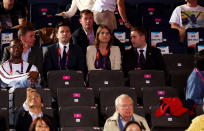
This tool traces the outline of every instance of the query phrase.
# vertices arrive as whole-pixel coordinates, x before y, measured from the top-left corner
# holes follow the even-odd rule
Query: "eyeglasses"
[[[24,47],[20,46],[17,46],[13,45],[15,46],[10,46],[10,48],[17,49],[22,49]]]
[[[110,35],[110,32],[100,32],[100,34],[105,35],[103,34],[107,35]]]
[[[118,105],[123,108],[129,107],[133,107],[133,104],[124,104],[122,105]]]

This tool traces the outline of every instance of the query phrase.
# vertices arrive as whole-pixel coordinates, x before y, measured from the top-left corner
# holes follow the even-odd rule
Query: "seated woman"
[[[97,30],[95,38],[94,45],[88,46],[87,49],[86,59],[88,68],[88,70],[120,70],[121,68],[121,55],[120,50],[118,46],[113,46],[113,38],[112,38],[110,29],[106,26],[102,25],[100,25]]]
[[[193,101],[197,104],[203,104],[204,92],[204,50],[202,50],[197,54],[195,56],[195,67],[191,74],[190,75],[187,82],[186,96],[186,100],[187,99],[195,100]]]

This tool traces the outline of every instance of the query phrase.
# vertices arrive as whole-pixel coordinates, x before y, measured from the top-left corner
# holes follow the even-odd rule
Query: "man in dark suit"
[[[45,117],[50,120],[50,121],[52,125],[55,129],[56,131],[56,126],[55,121],[52,117],[47,115],[43,113],[42,109],[43,105],[43,101],[41,96],[40,95],[36,90],[31,88],[27,88],[27,97],[25,102],[22,107],[21,107],[17,113],[15,120],[15,127],[16,131],[28,131],[30,126],[32,122],[33,121],[39,117]]]
[[[123,58],[122,65],[125,76],[127,76],[128,72],[131,70],[165,70],[165,64],[163,60],[162,54],[161,54],[160,50],[154,47],[147,45],[146,40],[146,34],[147,36],[146,30],[142,27],[136,27],[131,29],[131,32],[130,37],[131,35],[132,48],[129,50],[125,51]]]
[[[84,57],[81,49],[78,45],[74,44],[73,43],[71,39],[71,34],[70,27],[68,24],[64,23],[61,23],[56,26],[56,36],[58,40],[58,43],[52,45],[47,48],[44,59],[44,77],[46,76],[48,71],[55,70],[69,70],[84,71]]]
[[[27,27],[23,27],[19,29],[18,34],[19,39],[21,40],[23,44],[23,48],[22,59],[27,62],[31,64],[36,66],[37,67],[39,72],[41,75],[42,77],[43,69],[43,56],[42,51],[39,47],[35,47],[34,44],[36,39],[35,38],[35,30],[33,28]],[[10,55],[8,47],[4,49],[3,57],[2,58],[2,64],[10,58]]]
[[[72,35],[73,42],[79,45],[82,49],[84,56],[86,56],[86,52],[87,48],[89,45],[93,45],[94,39],[95,39],[95,35],[97,28],[98,27],[93,24],[94,22],[93,13],[89,10],[84,10],[80,12],[80,21],[79,19],[81,26],[81,27],[76,30]]]

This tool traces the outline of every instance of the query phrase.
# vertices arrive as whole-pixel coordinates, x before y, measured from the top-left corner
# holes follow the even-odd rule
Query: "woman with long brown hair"
[[[86,57],[88,70],[120,70],[121,68],[121,55],[120,50],[118,46],[113,46],[113,39],[111,35],[111,31],[108,27],[104,25],[100,25],[97,30],[95,40],[93,45],[87,47],[87,52]]]

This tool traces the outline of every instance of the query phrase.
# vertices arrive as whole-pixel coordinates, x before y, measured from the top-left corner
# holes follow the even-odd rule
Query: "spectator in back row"
[[[204,102],[203,103],[204,97],[204,50],[201,50],[200,52],[195,55],[195,67],[189,77],[187,81],[186,95],[186,99],[188,99],[195,100],[193,101],[197,104],[203,104]]]
[[[81,26],[81,27],[76,30],[72,35],[73,42],[79,45],[82,49],[84,56],[86,55],[86,51],[88,46],[93,44],[95,37],[96,31],[98,26],[94,25],[94,21],[93,14],[90,10],[84,10],[80,12],[80,21],[79,19]]]
[[[48,48],[45,54],[44,61],[44,77],[46,77],[48,71],[55,70],[74,70],[83,72],[84,70],[84,57],[81,49],[78,45],[73,43],[71,39],[71,35],[70,26],[67,24],[65,23],[61,23],[56,26],[56,36],[58,40],[58,43],[48,46]]]
[[[94,45],[88,46],[87,49],[86,59],[87,61],[88,70],[120,70],[121,68],[121,55],[120,50],[118,46],[113,46],[113,39],[111,35],[111,31],[108,27],[104,25],[100,25],[97,30],[96,35],[95,42],[94,40]]]
[[[145,119],[145,118],[142,117],[134,113],[133,114],[134,108],[134,103],[131,97],[125,94],[121,94],[123,95],[118,96],[115,101],[115,106],[116,112],[111,117],[106,120],[104,127],[104,131],[123,131],[124,128],[127,122],[128,123],[130,121],[135,121],[139,124],[142,129],[142,131],[150,131],[150,129]]]
[[[165,64],[160,50],[154,47],[147,45],[146,40],[147,35],[146,30],[142,27],[131,28],[131,33],[130,33],[132,45],[133,47],[129,50],[125,51],[123,56],[122,67],[126,77],[127,77],[128,72],[131,70],[165,70]]]
[[[18,25],[22,26],[26,24],[26,14],[24,8],[19,5],[13,0],[4,0],[2,1],[4,2],[0,3],[0,31],[2,30],[9,29],[13,27]]]
[[[198,5],[198,0],[185,0],[187,3],[183,5],[176,7],[172,14],[172,15],[170,19],[171,28],[175,28],[179,30],[180,36],[180,41],[183,42],[184,42],[185,34],[185,32],[187,28],[191,28],[204,27],[204,7]]]

